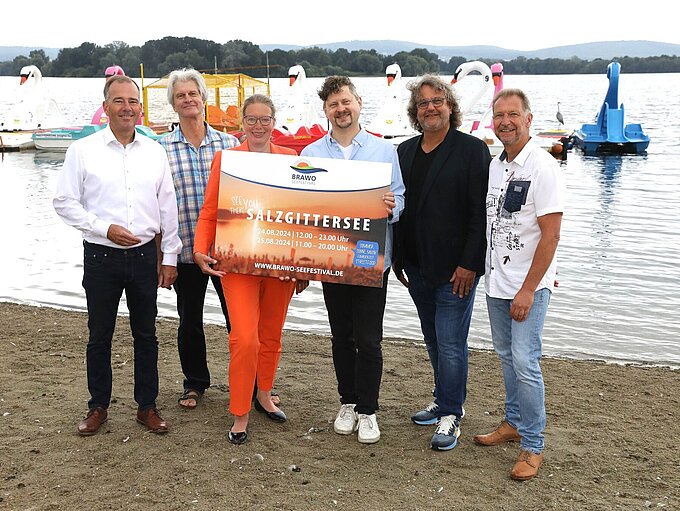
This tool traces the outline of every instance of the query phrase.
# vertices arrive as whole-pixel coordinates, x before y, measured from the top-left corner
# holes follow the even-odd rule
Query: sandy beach
[[[0,509],[25,510],[119,509],[140,510],[295,510],[362,509],[369,510],[436,509],[497,510],[534,509],[585,510],[680,508],[680,370],[547,358],[543,360],[547,404],[546,459],[537,479],[522,483],[510,480],[509,472],[519,451],[516,444],[485,448],[472,443],[473,434],[490,431],[503,417],[503,392],[499,361],[493,352],[471,351],[466,411],[459,445],[450,452],[433,452],[428,445],[434,428],[414,426],[408,416],[430,400],[431,371],[424,346],[411,340],[387,339],[379,416],[382,438],[376,445],[360,445],[354,436],[339,436],[331,430],[338,403],[328,337],[287,331],[276,386],[289,421],[278,425],[253,410],[246,445],[233,447],[225,437],[231,422],[226,410],[229,397],[226,375],[228,361],[226,329],[212,325],[206,327],[213,384],[195,411],[185,411],[176,404],[182,378],[175,342],[177,323],[171,320],[158,321],[160,389],[158,406],[170,425],[170,434],[156,437],[135,422],[136,404],[132,397],[132,345],[127,318],[120,317],[113,346],[114,386],[108,421],[97,436],[82,438],[75,433],[76,422],[84,415],[88,398],[84,358],[87,333],[85,313],[0,303],[0,454]]]

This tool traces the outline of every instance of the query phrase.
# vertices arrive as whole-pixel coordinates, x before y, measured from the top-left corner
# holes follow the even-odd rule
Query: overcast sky
[[[399,40],[431,45],[456,46],[491,45],[510,49],[527,50],[598,41],[647,40],[680,44],[680,32],[676,15],[670,10],[673,3],[666,0],[565,2],[490,0],[479,2],[386,2],[378,0],[331,2],[296,0],[245,2],[123,2],[35,0],[29,3],[10,0],[3,2],[0,46],[74,47],[88,41],[102,46],[116,40],[135,45],[166,36],[190,36],[222,43],[237,38],[257,44],[288,44],[307,45],[354,40]],[[474,6],[479,6],[479,12],[472,12]]]

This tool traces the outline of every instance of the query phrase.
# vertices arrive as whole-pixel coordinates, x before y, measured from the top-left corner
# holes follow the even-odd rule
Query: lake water
[[[620,80],[619,101],[625,104],[626,122],[640,122],[652,141],[646,156],[587,157],[572,150],[563,166],[568,186],[568,203],[559,250],[559,285],[552,300],[544,333],[544,353],[551,355],[680,366],[680,275],[677,252],[680,245],[680,181],[676,154],[680,145],[680,118],[669,113],[680,111],[680,74],[623,75]],[[34,152],[4,154],[0,169],[2,231],[6,241],[0,255],[0,300],[84,310],[84,293],[80,283],[82,275],[82,247],[80,233],[64,224],[50,206],[55,180],[63,162],[63,154]],[[594,120],[609,84],[604,75],[505,76],[505,87],[522,87],[532,100],[535,130],[558,128],[555,116],[558,100],[567,125],[573,128]],[[86,123],[100,104],[103,79],[44,78],[44,83],[63,111],[68,123]],[[405,288],[392,278],[389,284],[384,336],[422,340],[417,314]],[[291,303],[286,328],[325,334],[329,332],[320,284],[314,283]],[[366,125],[381,106],[385,78],[356,78],[355,82],[364,101],[363,120]],[[479,289],[470,336],[471,347],[491,348],[483,288]],[[0,76],[0,113],[12,104],[19,78]],[[161,289],[158,306],[162,316],[176,317],[174,292]],[[272,95],[277,106],[285,105],[288,79],[272,80]],[[221,323],[218,301],[211,291],[207,299],[206,321]],[[491,98],[490,91],[467,118],[478,118],[486,109]],[[461,83],[461,93],[466,94],[481,83],[470,76]],[[307,79],[311,92],[319,85],[322,79]]]

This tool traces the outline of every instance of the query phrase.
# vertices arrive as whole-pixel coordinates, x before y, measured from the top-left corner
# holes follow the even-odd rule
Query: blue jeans
[[[544,384],[540,364],[542,349],[542,331],[551,293],[549,289],[545,288],[535,292],[533,304],[526,319],[520,323],[511,319],[510,312],[512,300],[486,297],[488,311],[494,348],[500,358],[504,379],[506,393],[505,410],[505,418],[510,425],[516,428],[521,436],[520,448],[539,454],[544,448],[544,432],[546,421],[544,398]]]
[[[90,409],[97,407],[109,408],[112,389],[111,349],[120,298],[125,290],[133,339],[134,355],[134,397],[140,410],[155,408],[158,391],[158,373],[157,368],[158,344],[156,336],[157,292],[158,277],[156,245],[154,240],[142,246],[128,249],[120,249],[84,242],[84,268],[83,285],[86,295],[88,315],[89,340],[86,351],[88,387],[91,397],[88,403]]]
[[[434,373],[435,383],[435,401],[439,407],[438,416],[454,415],[462,417],[462,408],[466,398],[466,390],[468,371],[468,335],[474,302],[475,292],[480,277],[477,277],[469,294],[462,298],[452,292],[452,284],[448,283],[436,286],[430,284],[422,277],[418,268],[407,265],[405,269],[409,282],[409,292],[417,309],[425,342]]]

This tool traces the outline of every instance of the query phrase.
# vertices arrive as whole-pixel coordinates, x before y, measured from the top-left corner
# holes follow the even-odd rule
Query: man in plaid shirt
[[[180,407],[192,409],[196,407],[201,396],[210,385],[210,375],[207,363],[205,335],[203,325],[203,310],[208,278],[193,261],[194,231],[203,202],[212,160],[216,152],[239,145],[239,141],[233,136],[216,131],[205,122],[204,113],[207,91],[205,82],[200,73],[192,69],[174,70],[169,76],[167,90],[168,101],[179,116],[179,126],[158,141],[166,150],[170,164],[177,196],[179,215],[179,233],[183,246],[177,265],[178,276],[174,286],[177,296],[177,306],[180,322],[178,330],[178,347],[181,364],[184,375],[183,392],[179,400]],[[210,277],[219,298],[229,331],[230,326],[227,308],[219,278]]]

